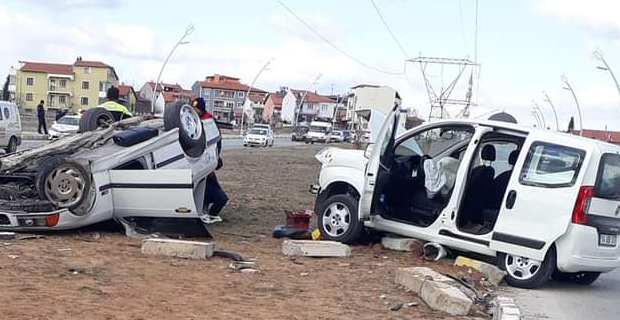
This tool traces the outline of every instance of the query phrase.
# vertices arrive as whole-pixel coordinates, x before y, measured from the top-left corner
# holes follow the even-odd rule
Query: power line
[[[393,40],[402,52],[406,59],[410,59],[409,55],[401,44],[398,40],[395,35],[390,28],[374,1],[375,0],[370,0],[377,14],[388,32],[391,36]]]
[[[465,32],[464,21],[463,17],[462,4],[462,0],[459,0],[459,11],[460,17],[461,33],[466,51],[468,51],[468,47],[467,40]]]
[[[381,73],[393,75],[402,75],[404,72],[397,72],[387,71],[370,65],[364,62],[345,51],[339,47],[317,31],[309,24],[299,16],[291,9],[287,6],[280,0],[275,0],[292,15],[301,23],[305,26],[313,33],[320,38],[334,49],[344,55],[358,64],[367,68],[375,71]]]
[[[478,0],[476,0],[476,5],[475,24],[475,30],[474,49],[474,61],[477,62],[477,54],[478,36]]]

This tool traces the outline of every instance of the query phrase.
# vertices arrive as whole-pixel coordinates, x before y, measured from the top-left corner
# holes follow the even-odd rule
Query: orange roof
[[[253,92],[251,92],[249,96],[250,101],[254,103],[257,103],[262,104],[265,100],[265,95]]]
[[[328,103],[335,103],[337,102],[332,99],[328,97],[320,95],[310,91],[306,91],[306,95],[304,99],[304,104],[305,102],[312,103],[319,103],[323,102]],[[304,95],[304,90],[292,90],[296,97],[299,99]]]
[[[620,132],[614,131],[597,130],[593,130],[583,129],[583,136],[589,138],[595,139],[607,142],[620,143]],[[574,130],[570,133],[576,134],[574,135],[579,135],[579,130]]]
[[[132,86],[124,85],[119,85],[117,87],[119,91],[119,95],[121,96],[128,95],[130,91],[134,91],[133,87]]]
[[[25,63],[20,69],[20,71],[29,72],[36,72],[54,74],[73,75],[73,69],[72,65],[61,64],[45,63],[32,62],[20,61],[20,63]]]
[[[83,60],[80,58],[74,62],[74,66],[89,67],[94,67],[111,68],[111,66],[99,61],[93,61]]]
[[[275,107],[276,106],[282,106],[283,100],[284,99],[280,97],[277,92],[275,93],[269,93],[269,97],[270,97]]]
[[[204,88],[221,89],[237,91],[247,91],[250,87],[244,84],[236,82],[230,82],[226,81],[222,82],[218,82],[202,81],[201,83],[201,87]],[[256,88],[252,88],[250,92],[255,92],[266,93],[266,91]]]

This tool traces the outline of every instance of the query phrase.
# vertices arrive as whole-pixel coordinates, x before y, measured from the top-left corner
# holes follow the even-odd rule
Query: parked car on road
[[[395,109],[388,117],[380,131],[377,143],[369,145],[365,151],[325,148],[315,156],[322,164],[318,185],[312,185],[311,190],[317,194],[315,205],[318,227],[324,239],[350,243],[360,236],[364,227],[438,243],[459,250],[496,257],[497,265],[507,272],[506,280],[510,285],[527,288],[539,287],[550,278],[584,284],[592,284],[602,272],[612,271],[620,265],[620,249],[617,238],[620,233],[620,147],[592,139],[495,121],[449,120],[422,125],[397,136],[395,132],[399,114]]]
[[[346,142],[352,143],[355,139],[355,134],[353,131],[349,130],[345,130],[343,131],[342,131],[345,143]]]
[[[274,139],[272,131],[270,129],[260,128],[253,128],[244,136],[244,146],[261,146],[268,147],[266,146],[272,147],[274,143]]]
[[[56,140],[45,145],[0,157],[0,230],[58,230],[75,228],[114,218],[122,224],[128,233],[132,233],[146,221],[153,219],[196,219],[204,217],[202,212],[207,175],[215,170],[218,160],[216,144],[221,137],[213,119],[201,121],[194,108],[186,104],[176,103],[165,108],[163,119],[150,115],[130,118],[117,122],[110,122],[113,117],[105,108],[92,108],[83,113],[80,122],[82,132]]]
[[[21,145],[22,140],[21,127],[21,119],[18,107],[13,103],[4,101],[0,101],[0,148],[4,148],[6,153],[12,153],[16,151],[18,146]]]
[[[310,143],[319,142],[327,143],[330,141],[331,129],[332,126],[330,122],[316,121],[312,121],[310,124],[309,130],[306,136],[306,143]]]
[[[59,138],[79,131],[79,126],[80,116],[74,115],[65,115],[53,123],[48,133],[50,140]]]
[[[306,126],[298,126],[293,129],[293,130],[291,138],[291,141],[305,141],[305,139],[309,130],[310,129]]]
[[[346,140],[342,131],[332,131],[331,135],[330,136],[330,142],[343,142]]]

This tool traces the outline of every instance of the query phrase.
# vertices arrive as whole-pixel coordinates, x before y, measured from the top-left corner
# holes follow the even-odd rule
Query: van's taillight
[[[594,187],[588,186],[582,186],[579,191],[575,205],[573,210],[571,222],[575,224],[585,225],[587,221],[587,212],[589,208],[591,200],[594,195]]]

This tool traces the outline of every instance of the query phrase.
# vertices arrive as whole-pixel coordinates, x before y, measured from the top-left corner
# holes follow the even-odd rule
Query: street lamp
[[[532,102],[534,105],[533,109],[540,117],[542,121],[543,127],[543,129],[547,130],[546,118],[545,120],[544,114],[539,106],[536,101],[533,100]]]
[[[294,113],[294,126],[298,125],[297,124],[297,121],[298,115],[297,111],[300,111],[308,91],[316,84],[318,83],[318,80],[323,76],[321,75],[323,74],[319,73],[312,83],[308,86],[308,87],[304,92],[296,109]]]
[[[568,80],[566,75],[562,75],[561,78],[565,85],[563,89],[570,91],[573,97],[577,107],[579,116],[580,126],[580,136],[583,136],[583,128],[582,115],[579,103],[575,93],[574,92]]]
[[[602,51],[598,48],[593,53],[596,59],[600,60],[604,65],[604,67],[600,66],[597,66],[597,69],[607,71],[609,72],[613,80],[617,90],[620,95],[620,86],[613,72],[607,63],[603,56],[603,55]]]
[[[535,120],[538,127],[538,128],[542,128],[542,124],[535,110],[532,110],[532,113],[531,113]]]
[[[184,44],[190,43],[184,39],[191,34],[195,29],[191,23],[186,29],[183,35],[176,44],[175,44],[165,60],[161,68],[154,86],[154,90],[151,101],[151,113],[154,113],[154,104],[156,99],[157,91],[158,86],[162,75],[165,68],[170,58],[178,46]]]
[[[553,111],[555,117],[556,123],[556,130],[558,131],[560,130],[559,125],[559,123],[557,113],[555,107],[550,98],[545,91],[542,91],[542,93],[545,97],[545,99],[544,100],[549,103]]]
[[[251,107],[251,102],[249,99],[250,92],[258,78],[263,71],[268,70],[268,66],[273,60],[273,58],[268,61],[265,64],[259,71],[255,76],[253,80],[246,93],[244,103],[242,108],[242,112],[240,126],[240,135],[243,136],[243,124],[245,112],[245,107],[246,101]]]

